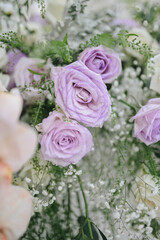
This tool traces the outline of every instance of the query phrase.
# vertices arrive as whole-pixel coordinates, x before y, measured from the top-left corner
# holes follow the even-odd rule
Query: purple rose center
[[[81,87],[80,88],[77,84],[73,84],[75,90],[76,100],[80,103],[90,103],[92,101],[92,97],[90,93],[85,89]]]
[[[93,61],[93,63],[97,69],[101,70],[105,70],[104,69],[106,66],[105,61],[99,58],[95,58]]]
[[[62,136],[62,137],[58,139],[57,144],[60,146],[68,146],[68,144],[72,144],[74,141],[73,137],[69,136]]]
[[[97,54],[95,54],[90,58],[86,61],[86,63],[87,67],[93,71],[95,71],[97,73],[102,73],[106,71],[109,65],[110,61],[110,59],[106,56],[104,56],[100,54],[95,53]]]
[[[58,149],[57,150],[63,151],[71,149],[77,146],[78,142],[78,140],[76,136],[76,133],[74,131],[68,130],[62,130],[62,131],[58,133],[55,135],[53,134],[52,138],[52,142],[54,146]],[[68,133],[70,132],[71,134]]]

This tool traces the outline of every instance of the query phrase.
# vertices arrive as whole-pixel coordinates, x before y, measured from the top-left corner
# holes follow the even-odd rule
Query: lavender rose
[[[13,50],[15,51],[9,50],[10,51],[6,54],[8,54],[8,63],[5,67],[5,72],[6,70],[8,74],[12,74],[14,71],[14,69],[16,65],[19,61],[21,58],[26,56],[24,53],[17,49]]]
[[[147,145],[157,142],[160,140],[160,98],[156,98],[148,101],[146,105],[142,107],[139,111],[133,118],[134,120],[135,118],[134,129],[134,137],[138,138],[139,139]]]
[[[40,97],[40,92],[38,88],[36,88],[36,85],[39,81],[39,83],[43,82],[42,76],[52,65],[52,64],[48,62],[45,66],[44,64],[44,60],[40,59],[24,57],[22,57],[18,62],[15,67],[14,76],[14,80],[16,84],[17,87],[23,88],[26,86],[27,86],[27,90],[23,95],[23,96],[25,99],[36,98],[36,99]],[[43,65],[44,66],[40,68],[39,65]],[[48,94],[45,91],[43,94],[45,93]],[[35,74],[33,73],[36,72]]]
[[[115,18],[112,22],[111,24],[114,26],[120,25],[128,27],[138,27],[139,26],[137,22],[135,20],[131,19],[127,19]]]
[[[85,124],[91,127],[102,126],[105,120],[107,120],[110,114],[111,110],[111,102],[109,94],[105,85],[100,75],[95,73],[90,70],[81,62],[77,61],[63,68],[56,74],[54,78],[55,86],[56,102],[64,112],[66,116],[76,120]],[[54,72],[54,69],[51,70]]]
[[[120,75],[122,70],[121,61],[118,55],[112,50],[108,48],[105,49],[101,46],[97,46],[99,47],[94,47],[86,49],[80,54],[79,59],[80,60],[91,70],[96,73],[101,74],[102,80],[106,83],[110,83]]]
[[[93,143],[92,136],[88,129],[82,126],[75,121],[69,122],[63,120],[63,114],[55,111],[50,113],[49,117],[43,120],[41,126],[39,126],[39,130],[41,127],[42,134],[41,143],[40,141],[41,147],[41,151],[43,159],[50,161],[55,165],[66,166],[70,164],[75,164],[85,156],[93,147]]]

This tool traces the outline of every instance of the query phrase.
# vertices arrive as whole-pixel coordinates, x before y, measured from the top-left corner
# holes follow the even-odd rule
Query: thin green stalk
[[[84,201],[85,206],[86,218],[88,225],[90,235],[91,239],[93,239],[93,235],[91,226],[89,217],[88,206],[86,198],[83,187],[81,179],[79,175],[77,176],[80,187]]]
[[[71,204],[70,191],[69,187],[67,187],[67,191],[68,199],[68,217],[69,219],[71,208],[70,206]]]
[[[79,193],[80,192],[76,192],[77,200],[80,212],[80,213],[82,217],[83,213],[80,200]]]
[[[67,185],[67,192],[68,198],[68,202],[67,206],[68,204],[67,209],[68,207],[67,212],[67,223],[70,236],[71,237],[70,225],[70,221],[71,207],[71,195],[69,187]]]
[[[34,120],[34,125],[33,126],[35,127],[37,123],[38,115],[39,115],[42,103],[43,102],[40,102],[36,115],[35,122]]]
[[[136,112],[136,109],[134,105],[130,104],[125,101],[121,99],[118,100],[115,96],[112,96],[113,98],[120,102],[124,104],[130,108],[135,112]]]
[[[70,191],[69,187],[67,187],[68,203],[67,206],[68,204],[67,209],[68,207],[67,212],[68,226],[71,225],[69,223],[70,219],[71,205]]]
[[[117,101],[119,101],[120,102],[131,108],[132,110],[136,112],[136,111],[134,106],[128,103],[121,99]]]

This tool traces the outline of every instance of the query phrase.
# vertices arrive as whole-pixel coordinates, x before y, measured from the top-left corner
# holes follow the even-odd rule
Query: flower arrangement
[[[2,18],[0,25],[0,240],[40,240],[110,240],[114,239],[135,240],[158,240],[160,236],[160,149],[159,145],[160,137],[160,114],[159,53],[160,49],[159,20],[160,6],[158,2],[138,1],[134,3],[125,0],[121,1],[86,0],[50,1],[52,0],[22,1],[12,1],[0,3],[0,11]]]

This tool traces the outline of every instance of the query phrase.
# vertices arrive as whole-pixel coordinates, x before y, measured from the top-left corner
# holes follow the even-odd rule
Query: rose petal
[[[8,120],[13,123],[14,123],[19,119],[22,109],[23,102],[22,101],[22,97],[21,99],[20,95],[16,95],[9,93],[0,92],[0,118],[4,118]]]
[[[4,185],[0,187],[0,228],[4,233],[7,238],[7,240],[18,240],[20,236],[22,236],[24,232],[25,232],[32,214],[32,203],[31,198],[28,192],[25,190],[23,188],[11,185]]]
[[[142,107],[139,111],[132,119],[136,120],[135,121],[134,124],[134,136],[146,144],[147,146],[160,140],[160,98],[156,98],[154,99],[150,99],[145,106]]]
[[[35,150],[37,141],[37,137],[35,131],[30,127],[25,124],[18,124],[14,126],[8,125],[2,121],[1,120],[0,125],[2,128],[4,125],[4,129],[8,127],[8,132],[7,130],[3,132],[3,137],[0,138],[0,147],[1,151],[0,152],[0,156],[1,160],[10,166],[13,172],[15,172],[19,170],[32,156]]]
[[[1,160],[0,158],[0,185],[3,183],[11,183],[12,181],[12,173],[10,167],[2,161]]]

